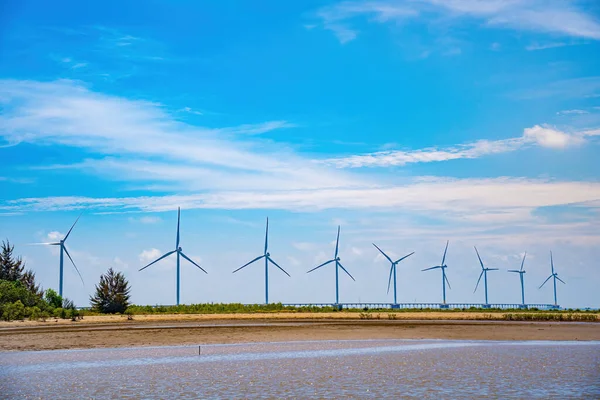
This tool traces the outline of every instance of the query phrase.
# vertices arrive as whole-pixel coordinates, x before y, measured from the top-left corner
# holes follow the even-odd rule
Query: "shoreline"
[[[450,318],[448,314],[444,314],[445,319],[422,319],[407,314],[411,318],[386,319],[334,318],[310,314],[312,318],[292,316],[288,314],[277,317],[251,314],[237,315],[220,314],[216,315],[160,315],[136,316],[129,322],[125,316],[90,316],[81,321],[49,322],[13,322],[0,324],[0,351],[15,351],[160,346],[321,340],[411,339],[484,340],[516,341],[539,340],[568,341],[600,341],[600,324],[592,322],[505,321]]]

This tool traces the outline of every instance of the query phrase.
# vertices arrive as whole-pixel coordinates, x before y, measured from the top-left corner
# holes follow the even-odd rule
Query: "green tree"
[[[116,272],[110,267],[106,274],[101,275],[99,284],[95,286],[96,291],[94,296],[90,297],[90,301],[93,308],[98,311],[104,313],[123,313],[127,308],[129,304],[130,294],[130,289],[129,284],[124,275],[120,272]]]
[[[61,308],[63,303],[63,299],[57,292],[52,289],[48,289],[45,293],[45,301],[53,308]]]
[[[2,241],[0,256],[0,279],[5,280],[12,281],[16,281],[21,280],[23,273],[24,267],[24,263],[20,257],[13,257],[14,245],[11,246],[10,242],[8,241]]]

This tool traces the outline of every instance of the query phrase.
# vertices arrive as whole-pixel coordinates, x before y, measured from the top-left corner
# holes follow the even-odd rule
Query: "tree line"
[[[51,289],[44,290],[36,281],[35,274],[32,270],[26,268],[22,257],[14,255],[14,246],[7,240],[2,242],[0,250],[0,318],[4,320],[22,320],[26,318],[34,320],[44,320],[51,317],[76,320],[83,317],[81,313],[70,299],[61,297],[55,290]],[[99,283],[95,287],[94,295],[90,297],[90,302],[94,311],[102,313],[124,313],[129,305],[130,293],[130,286],[123,273],[115,271],[110,267],[107,272],[101,275]]]

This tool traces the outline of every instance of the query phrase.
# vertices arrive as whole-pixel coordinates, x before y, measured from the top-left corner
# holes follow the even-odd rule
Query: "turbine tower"
[[[268,291],[268,267],[270,262],[278,268],[283,272],[289,277],[292,277],[287,272],[272,259],[268,250],[268,218],[267,216],[266,225],[265,242],[264,251],[263,255],[259,256],[232,272],[234,273],[259,260],[263,258],[265,259],[265,304],[269,304]]]
[[[63,239],[59,240],[59,242],[43,243],[33,243],[36,245],[43,245],[60,246],[60,257],[59,280],[59,294],[62,298],[63,294],[63,274],[64,270],[63,266],[64,262],[64,254],[66,253],[73,265],[81,280],[84,285],[83,279],[79,271],[67,249],[65,243],[71,232],[81,216],[80,214],[67,233]]]
[[[340,226],[338,226],[338,231],[337,235],[335,251],[334,258],[325,262],[314,268],[306,272],[309,273],[314,271],[328,264],[335,262],[336,267],[335,270],[336,276],[335,274],[336,280],[336,300],[335,304],[338,305],[339,303],[339,271],[340,267],[354,282],[355,280],[353,277],[343,266],[340,262],[340,257],[338,257],[339,246]]]
[[[426,271],[435,269],[439,269],[438,268],[442,270],[442,279],[443,299],[443,303],[445,306],[446,302],[446,285],[447,283],[449,289],[451,289],[451,287],[448,280],[446,275],[445,270],[447,267],[447,265],[445,265],[445,259],[449,243],[449,241],[447,241],[441,264],[442,265],[435,266],[428,268],[422,270],[422,271]]]
[[[180,257],[182,257],[197,267],[204,272],[207,273],[205,270],[183,253],[182,249],[180,246],[180,207],[178,207],[177,233],[176,236],[176,246],[175,250],[168,252],[162,256],[138,270],[141,271],[147,268],[161,260],[173,254],[173,253],[177,253],[176,276],[177,281],[176,284],[176,305],[180,305]]]
[[[549,279],[553,278],[554,298],[554,307],[558,307],[557,299],[556,280],[560,281],[564,284],[567,284],[559,278],[557,273],[554,270],[552,252],[550,252],[551,260],[551,268],[552,274],[541,284],[539,288],[540,290]]]
[[[396,267],[398,263],[415,253],[413,252],[401,258],[396,261],[394,261],[376,245],[373,242],[373,244],[379,251],[391,264],[390,273],[388,281],[388,285],[387,292],[389,294],[390,287],[392,279],[392,275],[393,273],[394,291],[394,304],[397,304],[397,282]]]
[[[483,263],[481,258],[476,247],[474,246],[476,252],[482,269],[482,271],[478,279],[474,292],[475,293],[481,280],[482,276],[484,277],[485,297],[485,306],[489,305],[488,299],[487,278],[487,272],[489,271],[498,270],[498,268],[486,268]]]
[[[508,272],[517,273],[519,274],[521,286],[522,298],[522,305],[525,306],[524,291],[524,274],[527,272],[522,268],[524,267],[524,263],[526,256],[527,253],[525,252],[520,269],[521,270],[508,270]]]

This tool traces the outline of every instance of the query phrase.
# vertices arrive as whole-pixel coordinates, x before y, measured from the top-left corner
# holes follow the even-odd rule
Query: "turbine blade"
[[[392,276],[393,270],[395,266],[393,264],[391,268],[390,267],[390,272],[388,282],[387,292],[389,295],[389,291],[390,289]]]
[[[77,272],[81,280],[83,285],[85,286],[85,284],[79,270],[78,269],[73,260],[66,247],[64,245],[63,248],[68,257],[71,261]]]
[[[373,244],[386,259],[391,263],[393,263],[393,262],[379,247],[373,243]]]
[[[242,269],[256,261],[257,261],[265,257],[265,255],[260,255],[262,256],[257,257],[249,262],[247,263],[232,272],[234,273]]]
[[[477,248],[474,246],[476,252],[480,263],[483,270],[484,269],[485,269],[484,265],[478,252]]]
[[[143,270],[154,264],[159,261],[163,259],[176,252],[176,249],[165,254],[152,262],[148,264],[142,268],[138,270],[138,272]]]
[[[269,261],[273,264],[283,272],[289,277],[291,277],[292,276],[288,273],[280,266],[273,260],[269,257],[267,257],[268,261]]]
[[[524,266],[525,259],[527,254],[527,252],[525,252],[522,262],[520,270],[522,271]]]
[[[344,268],[342,264],[338,262],[338,264],[341,269],[353,279],[354,282],[355,280],[355,278]]]
[[[499,270],[499,268],[487,268],[488,271]]]
[[[475,293],[477,289],[481,279],[484,274],[484,271],[482,271],[478,279],[475,289],[473,293]]]
[[[74,223],[71,227],[68,232],[65,236],[63,240],[63,242],[66,241],[71,232],[76,224],[83,213],[81,213],[77,218]]]
[[[178,207],[178,216],[177,225],[176,244],[176,250],[179,249],[180,237],[180,207]]]
[[[444,274],[444,276],[445,280],[448,285],[449,289],[451,289],[451,287],[448,279],[446,274]]]
[[[29,243],[26,245],[60,245],[60,242],[46,242],[44,243]]]
[[[442,262],[441,265],[444,265],[446,255],[449,242],[449,239],[447,242],[443,256]]]
[[[341,228],[338,224],[338,230],[336,242],[335,255],[334,259],[335,257],[336,259],[338,255],[339,245],[340,228]]]
[[[415,253],[416,252],[413,252],[399,259],[395,262],[396,264],[407,258]]]
[[[564,284],[565,284],[567,283],[563,281],[557,276],[556,275],[556,279],[563,283]]]
[[[518,270],[508,270],[508,272],[520,273],[522,271]]]
[[[550,252],[551,258],[551,264],[552,274],[554,274],[553,258],[552,253],[553,252]]]
[[[541,284],[543,285],[540,285],[538,289],[540,289],[544,286],[547,281],[551,279],[553,275],[551,275]]]
[[[194,265],[207,274],[207,271],[205,270],[199,265],[192,260],[182,252],[180,252],[181,256]]]
[[[333,259],[328,261],[324,263],[323,263],[316,267],[306,272],[309,273],[328,264],[336,261],[337,260]]]
[[[440,268],[442,267],[439,266],[435,266],[433,267],[427,268],[425,269],[420,270],[422,271],[426,271],[435,269]]]
[[[267,216],[266,223],[266,228],[265,239],[264,254],[266,255],[268,247],[268,229],[269,225],[268,221],[268,217]]]

